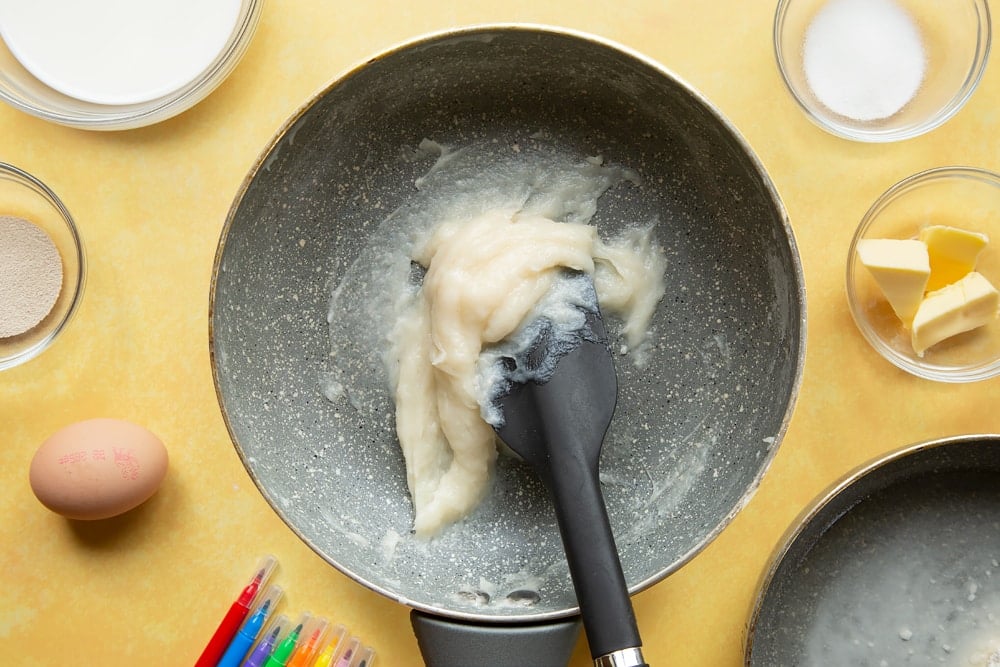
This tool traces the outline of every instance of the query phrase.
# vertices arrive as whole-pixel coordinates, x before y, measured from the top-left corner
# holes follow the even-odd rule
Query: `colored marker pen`
[[[254,599],[276,565],[276,561],[271,555],[263,559],[250,583],[244,588],[238,599],[234,602],[209,641],[203,652],[197,661],[194,667],[215,667],[225,652],[231,641],[250,611]]]
[[[325,618],[319,617],[314,619],[305,629],[305,634],[308,638],[297,647],[287,663],[286,667],[310,667],[320,648],[328,627],[328,622]]]
[[[366,647],[361,650],[356,667],[373,667],[375,656],[375,651],[370,647]]]
[[[297,625],[278,645],[263,667],[285,667],[296,646],[304,625],[308,619],[308,615],[304,614],[302,619]]]
[[[357,638],[352,637],[349,642],[346,649],[339,657],[335,667],[351,667],[354,658],[360,647],[360,642]]]
[[[281,588],[273,584],[266,592],[262,602],[250,616],[233,639],[222,658],[217,664],[217,667],[238,667],[249,652],[268,615],[277,605],[282,593]]]
[[[244,667],[262,667],[272,653],[282,631],[290,626],[290,622],[284,614],[276,618],[271,627],[267,629],[264,636],[258,643],[245,662]]]
[[[330,640],[319,654],[313,666],[314,667],[331,667],[333,661],[346,633],[346,628],[342,625],[338,624],[332,628],[330,635]]]

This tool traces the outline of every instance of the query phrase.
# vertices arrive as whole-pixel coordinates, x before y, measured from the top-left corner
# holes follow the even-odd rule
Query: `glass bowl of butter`
[[[861,333],[882,356],[898,367],[917,376],[944,382],[970,382],[993,377],[1000,372],[1000,175],[973,167],[941,167],[915,174],[890,187],[867,211],[852,240],[847,261],[846,288],[851,313]]]

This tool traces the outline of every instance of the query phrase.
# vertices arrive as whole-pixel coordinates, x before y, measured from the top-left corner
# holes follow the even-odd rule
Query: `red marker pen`
[[[266,556],[260,562],[252,579],[229,609],[196,663],[194,667],[214,667],[222,657],[232,639],[249,613],[257,593],[261,590],[273,571],[277,563],[276,559],[272,556]]]

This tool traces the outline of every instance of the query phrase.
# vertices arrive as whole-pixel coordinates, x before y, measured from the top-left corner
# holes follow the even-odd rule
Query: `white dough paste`
[[[324,394],[378,423],[392,413],[406,466],[406,478],[415,511],[415,533],[428,538],[472,512],[489,489],[496,452],[491,405],[497,374],[489,371],[503,349],[517,342],[522,320],[563,318],[561,326],[572,326],[572,317],[580,317],[579,290],[567,289],[564,266],[589,271],[612,339],[640,369],[651,341],[650,322],[664,291],[665,258],[653,235],[655,220],[630,220],[621,212],[629,191],[620,191],[619,203],[598,214],[598,201],[611,187],[639,185],[638,173],[605,163],[599,156],[580,160],[539,133],[516,142],[486,141],[455,149],[424,139],[417,150],[402,152],[403,163],[435,159],[429,169],[414,181],[417,189],[378,223],[332,291],[329,314],[331,375]],[[608,231],[608,239],[598,238],[595,216]],[[414,259],[426,269],[421,281]],[[588,309],[592,310],[592,291],[588,288]]]
[[[490,394],[476,368],[484,346],[501,342],[520,328],[566,268],[593,274],[598,300],[605,312],[622,316],[625,322],[623,333],[630,347],[638,347],[647,333],[654,308],[664,292],[662,255],[651,241],[650,230],[638,230],[608,245],[599,239],[595,228],[587,224],[554,222],[543,217],[492,211],[472,220],[443,222],[412,258],[427,269],[420,291],[399,319],[391,337],[398,366],[395,391],[397,433],[407,465],[407,480],[415,508],[414,532],[429,537],[473,511],[487,489],[496,452],[493,427],[482,417],[481,397]]]

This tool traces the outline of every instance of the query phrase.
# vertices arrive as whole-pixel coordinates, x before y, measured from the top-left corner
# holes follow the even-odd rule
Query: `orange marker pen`
[[[309,667],[319,651],[323,643],[323,639],[326,634],[329,625],[327,620],[321,617],[317,617],[311,621],[302,634],[308,638],[298,646],[286,664],[286,667]]]

